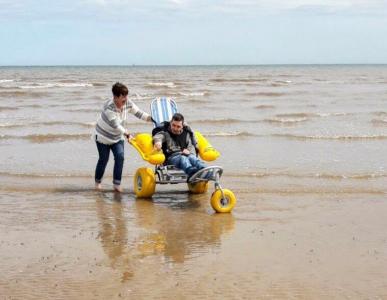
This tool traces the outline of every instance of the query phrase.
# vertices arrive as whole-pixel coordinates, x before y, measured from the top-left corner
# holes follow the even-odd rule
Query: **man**
[[[122,126],[126,120],[129,112],[138,118],[149,122],[152,120],[150,115],[139,109],[132,101],[127,99],[128,93],[128,88],[124,85],[118,82],[112,86],[113,99],[106,101],[95,128],[95,139],[99,155],[99,160],[98,160],[95,172],[95,186],[99,191],[101,188],[101,184],[105,169],[109,159],[110,150],[113,152],[114,158],[113,180],[114,190],[118,192],[122,192],[121,184],[122,172],[124,160],[124,136],[128,138],[130,137],[129,131]]]
[[[184,125],[184,119],[183,115],[179,113],[175,113],[172,117],[171,121],[169,122],[154,135],[153,140],[155,150],[159,151],[162,149],[166,157],[167,164],[173,165],[182,170],[190,177],[199,170],[207,166],[202,161],[197,158],[195,149],[196,143],[193,133],[189,127]]]

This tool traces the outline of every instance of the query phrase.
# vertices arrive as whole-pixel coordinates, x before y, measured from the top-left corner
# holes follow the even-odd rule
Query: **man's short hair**
[[[184,117],[183,115],[179,113],[175,113],[172,117],[172,121],[178,121],[179,123],[181,120],[184,124]]]
[[[123,84],[119,82],[116,82],[112,87],[112,92],[114,96],[118,97],[122,95],[123,96],[127,96],[128,94],[128,88]]]

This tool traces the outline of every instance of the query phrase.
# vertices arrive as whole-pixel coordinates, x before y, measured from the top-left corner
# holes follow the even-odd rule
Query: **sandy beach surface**
[[[47,188],[47,180],[36,180],[32,186],[12,183],[2,193],[0,216],[1,222],[0,256],[1,262],[0,293],[4,299],[254,299],[387,299],[387,237],[385,232],[387,203],[381,194],[335,193],[322,195],[310,193],[287,193],[281,194],[250,192],[243,189],[237,179],[225,177],[223,182],[238,195],[240,201],[232,214],[214,214],[209,204],[210,194],[189,195],[184,188],[162,188],[153,200],[135,200],[132,190],[127,190],[121,195],[108,191],[98,192],[82,187],[80,180],[75,186],[72,179],[65,182],[52,181]],[[53,194],[56,200],[50,200],[47,196]],[[259,184],[254,180],[248,184]]]

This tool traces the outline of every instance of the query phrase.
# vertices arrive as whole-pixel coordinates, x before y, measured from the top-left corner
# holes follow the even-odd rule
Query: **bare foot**
[[[99,190],[103,190],[102,189],[101,183],[95,183],[95,189],[101,191]]]
[[[119,185],[114,185],[114,191],[117,192],[121,193],[122,191],[122,187]]]

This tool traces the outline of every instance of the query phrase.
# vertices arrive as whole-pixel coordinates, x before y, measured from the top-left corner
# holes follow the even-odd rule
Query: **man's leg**
[[[111,146],[103,144],[96,141],[97,149],[98,149],[99,157],[96,167],[95,174],[95,178],[96,188],[99,189],[101,188],[101,183],[105,170],[107,164],[109,159],[110,147]]]
[[[176,155],[168,159],[168,163],[172,164],[178,168],[182,170],[189,176],[193,175],[198,169],[192,166],[187,156],[181,155]]]
[[[205,168],[206,166],[206,164],[195,156],[196,155],[191,154],[188,156],[189,162],[190,160],[191,165],[199,170]]]
[[[124,162],[124,141],[120,141],[112,145],[112,150],[114,157],[115,163],[114,161],[113,178],[114,189],[120,192],[122,191],[120,186],[121,182],[123,166]]]

